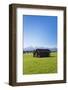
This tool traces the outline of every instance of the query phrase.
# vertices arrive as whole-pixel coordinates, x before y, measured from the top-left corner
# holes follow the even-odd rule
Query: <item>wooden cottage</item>
[[[35,51],[34,49],[33,56],[34,57],[49,57],[50,55],[50,50],[48,49],[36,49]]]

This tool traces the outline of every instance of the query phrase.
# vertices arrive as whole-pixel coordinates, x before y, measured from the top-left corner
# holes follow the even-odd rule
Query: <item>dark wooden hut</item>
[[[33,56],[34,57],[49,57],[50,55],[50,50],[48,49],[36,49],[35,51],[34,49]]]

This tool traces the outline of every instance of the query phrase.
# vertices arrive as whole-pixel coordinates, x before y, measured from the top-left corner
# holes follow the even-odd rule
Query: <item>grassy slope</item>
[[[23,67],[23,74],[38,74],[51,73],[56,73],[57,71],[57,56],[56,52],[52,53],[51,52],[51,57],[40,58],[34,57],[33,58],[32,54],[24,54],[24,56],[23,59],[24,57],[23,64],[24,62]]]

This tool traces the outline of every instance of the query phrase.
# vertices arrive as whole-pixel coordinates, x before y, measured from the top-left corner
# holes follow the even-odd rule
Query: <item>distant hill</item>
[[[50,48],[51,51],[57,51],[57,48]]]
[[[23,49],[25,50],[23,51],[32,51],[36,49],[32,47],[27,47]]]
[[[39,47],[31,47],[33,46],[24,48],[24,51],[32,51],[38,49],[48,49],[52,51],[57,51],[57,48],[51,48]]]

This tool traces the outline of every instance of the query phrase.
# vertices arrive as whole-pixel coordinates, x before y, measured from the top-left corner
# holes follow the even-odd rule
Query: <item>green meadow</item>
[[[31,53],[27,53],[23,55],[23,74],[27,74],[25,75],[32,74],[40,74],[53,73],[57,73],[57,52],[52,52],[50,55],[50,57],[39,58],[37,57],[33,57],[33,54]]]

